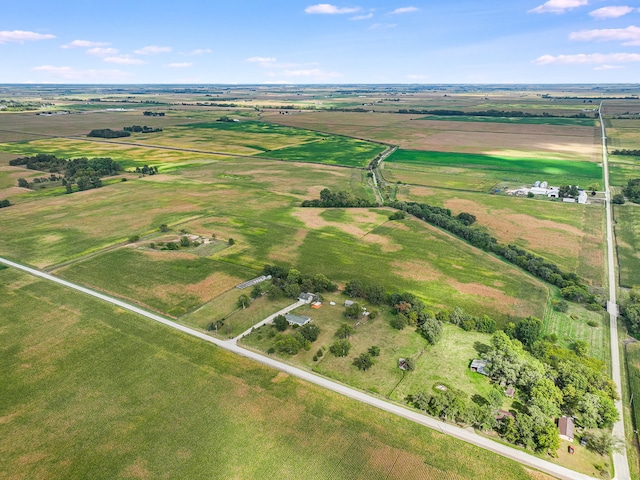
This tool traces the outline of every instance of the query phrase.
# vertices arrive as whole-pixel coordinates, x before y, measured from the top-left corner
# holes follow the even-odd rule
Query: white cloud
[[[212,53],[212,50],[208,48],[206,49],[195,49],[189,52],[186,52],[182,54],[184,55],[194,56],[199,55],[208,54]]]
[[[365,20],[373,18],[374,14],[370,12],[371,13],[361,15],[357,15],[350,18],[350,20]]]
[[[170,63],[166,65],[166,67],[173,68],[187,68],[193,66],[193,63],[189,62],[176,62],[174,63]]]
[[[548,0],[547,2],[529,11],[529,13],[564,13],[565,11],[573,9],[581,6],[588,5],[588,0]]]
[[[415,7],[409,6],[411,7],[405,7],[397,8],[391,12],[389,13],[392,14],[399,14],[410,13],[418,11],[419,9]]]
[[[317,4],[305,8],[305,13],[310,14],[345,14],[354,13],[362,10],[358,7],[338,7],[334,5],[330,4]]]
[[[134,53],[142,55],[150,55],[164,53],[168,53],[172,51],[172,47],[152,46],[147,46],[140,49],[134,51]]]
[[[46,73],[51,76],[61,78],[67,80],[86,81],[90,80],[94,81],[99,80],[117,80],[126,78],[131,76],[130,73],[117,70],[96,70],[92,69],[86,70],[77,70],[67,66],[60,67],[49,65],[43,65],[30,69],[33,71]]]
[[[44,40],[56,38],[55,35],[49,34],[43,34],[27,31],[16,30],[12,31],[0,31],[0,44],[13,42],[14,43],[22,43],[26,41],[31,41]]]
[[[276,62],[277,59],[274,57],[266,57],[254,56],[256,57],[251,57],[246,59],[247,62],[263,64],[268,64]]]
[[[610,6],[597,9],[588,14],[593,17],[598,19],[617,18],[628,14],[636,11],[636,9],[628,6]]]
[[[133,58],[127,55],[122,55],[120,56],[107,57],[103,59],[106,62],[127,65],[133,65],[144,64],[145,62],[139,59]]]
[[[587,30],[570,33],[570,40],[589,41],[621,41],[625,45],[637,46],[640,45],[640,27],[634,26],[630,26],[622,29],[603,29]]]
[[[609,70],[614,69],[619,69],[624,68],[623,66],[619,65],[612,65],[604,64],[606,65],[602,65],[594,67],[594,70],[601,71]]]
[[[371,25],[370,24],[369,30],[381,30],[394,28],[398,25],[396,24],[387,24],[379,23],[375,23]]]
[[[65,49],[77,47],[82,48],[103,47],[111,45],[109,42],[99,42],[84,40],[75,40],[67,44],[61,46],[61,48],[65,48]]]
[[[87,49],[86,54],[99,56],[114,55],[118,53],[118,49],[112,48],[108,48],[94,47],[96,48]]]
[[[610,54],[589,54],[559,55],[555,56],[549,55],[544,55],[534,60],[533,63],[538,65],[561,64],[573,65],[580,64],[596,64],[609,65],[615,63],[621,63],[640,62],[640,54],[632,53],[612,53]]]

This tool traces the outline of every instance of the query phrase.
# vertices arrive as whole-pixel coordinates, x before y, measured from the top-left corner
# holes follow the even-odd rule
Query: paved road
[[[445,434],[477,446],[518,462],[528,467],[536,469],[563,480],[593,480],[593,477],[578,473],[503,444],[495,442],[472,431],[448,424],[406,408],[386,401],[299,368],[289,365],[274,358],[241,348],[234,339],[225,341],[210,336],[204,333],[176,323],[136,306],[123,301],[75,284],[35,269],[10,261],[0,257],[0,263],[21,270],[38,277],[84,293],[167,326],[216,345],[221,348],[271,367],[361,402],[407,419]]]
[[[602,102],[599,108],[599,119],[601,124],[602,140],[603,174],[605,182],[607,251],[608,278],[609,288],[609,300],[607,304],[610,320],[610,339],[612,374],[618,395],[621,399],[621,369],[617,323],[618,311],[616,295],[617,291],[617,284],[616,267],[614,255],[614,240],[612,216],[611,189],[610,191],[608,159],[605,128],[602,116]],[[614,452],[613,457],[615,480],[627,480],[631,478],[626,449],[622,399],[616,402],[616,407],[620,413],[620,419],[613,427],[613,436],[621,441],[624,446],[619,452]]]

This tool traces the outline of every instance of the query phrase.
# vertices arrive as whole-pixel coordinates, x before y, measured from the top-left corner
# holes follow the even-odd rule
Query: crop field
[[[594,161],[599,161],[599,144],[598,131],[595,127],[551,125],[515,124],[434,120],[419,120],[425,116],[404,114],[374,113],[315,112],[289,115],[266,115],[264,119],[280,124],[345,135],[399,145],[403,149],[505,156],[517,158],[531,158]]]
[[[1,340],[3,381],[0,385],[0,449],[3,453],[3,478],[150,478],[159,477],[204,479],[217,478],[380,478],[521,479],[538,478],[516,463],[412,423],[300,381],[91,298],[8,269],[0,272]]]
[[[581,183],[602,181],[602,168],[595,163],[589,162],[554,160],[531,158],[515,158],[504,156],[478,155],[442,152],[430,152],[399,149],[387,158],[385,162],[391,164],[397,163],[413,165],[436,165],[444,167],[460,167],[507,172],[512,175],[517,174],[530,174],[545,178],[549,177],[549,182],[556,182],[560,177],[578,179]]]
[[[132,248],[121,248],[98,256],[86,262],[81,262],[57,271],[56,274],[64,278],[71,278],[75,281],[91,287],[98,286],[101,290],[138,303],[174,317],[180,316],[231,289],[236,285],[257,275],[257,272],[247,268],[198,256],[187,249],[181,252],[140,250]]]
[[[615,205],[614,210],[615,223],[614,225],[616,237],[620,287],[635,288],[640,287],[640,206],[628,203],[624,205]]]
[[[524,198],[456,192],[451,192],[423,187],[403,187],[398,194],[398,200],[422,202],[451,209],[454,215],[463,211],[476,215],[477,224],[486,229],[501,242],[515,244],[552,261],[563,268],[576,273],[594,285],[603,285],[604,255],[602,241],[604,233],[604,209],[601,204],[579,205]]]
[[[421,117],[417,120],[444,121],[471,122],[494,123],[536,125],[572,126],[593,127],[596,125],[596,120],[592,118],[541,117],[510,117],[478,116],[467,116],[463,115],[449,116],[430,115]]]
[[[609,161],[610,181],[612,185],[621,186],[626,186],[629,180],[640,178],[640,157],[616,155],[609,155]]]
[[[609,152],[618,149],[638,149],[640,144],[640,122],[637,118],[633,119],[609,119],[605,119],[605,124],[608,142],[608,148]]]

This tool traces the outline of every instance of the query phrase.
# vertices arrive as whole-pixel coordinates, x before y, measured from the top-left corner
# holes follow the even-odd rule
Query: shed
[[[579,192],[578,201],[579,204],[587,204],[588,202],[588,197],[587,193],[583,190]]]
[[[574,435],[575,425],[572,417],[563,416],[558,419],[559,438],[572,442],[574,441]]]
[[[345,300],[344,305],[346,307],[353,305],[355,302],[351,300]]]
[[[292,325],[297,325],[302,326],[310,322],[311,318],[307,316],[301,315],[286,314],[285,317],[289,324]]]
[[[474,359],[471,363],[470,368],[472,372],[476,372],[484,375],[488,375],[488,374],[485,370],[486,367],[488,362],[484,359]]]

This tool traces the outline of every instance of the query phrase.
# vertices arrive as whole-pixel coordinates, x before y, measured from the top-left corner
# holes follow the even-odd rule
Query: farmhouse
[[[574,422],[572,417],[563,416],[558,419],[559,437],[572,443],[574,439],[574,431],[575,427]]]
[[[470,368],[472,372],[474,372],[479,373],[483,375],[488,375],[488,374],[485,369],[487,365],[487,360],[481,359],[474,359],[471,363]]]
[[[311,318],[307,316],[301,315],[286,314],[285,317],[287,321],[290,325],[295,325],[302,326],[310,322]]]
[[[315,302],[318,300],[317,295],[310,293],[301,293],[298,298],[298,300],[302,301],[308,304]]]

